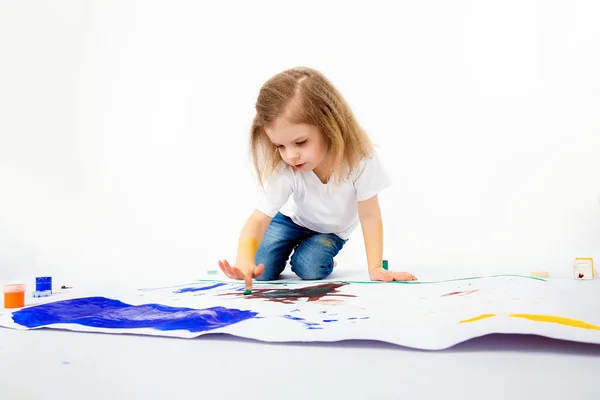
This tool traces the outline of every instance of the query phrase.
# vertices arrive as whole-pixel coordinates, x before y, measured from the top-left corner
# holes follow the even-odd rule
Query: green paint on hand
[[[244,291],[244,295],[249,295],[251,294],[251,290],[249,289],[248,289]]]

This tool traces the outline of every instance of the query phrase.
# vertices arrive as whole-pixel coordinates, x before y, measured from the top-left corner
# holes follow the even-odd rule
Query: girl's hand
[[[372,281],[382,281],[386,282],[395,281],[414,281],[418,279],[415,276],[407,272],[395,272],[386,270],[381,267],[375,268],[369,271],[369,276]]]
[[[220,261],[219,259],[218,263],[220,268],[226,276],[230,278],[230,279],[243,280],[245,281],[247,290],[252,290],[252,279],[261,275],[264,271],[264,266],[265,265],[261,264],[257,266],[252,263],[246,265],[232,266],[229,264],[227,260]]]

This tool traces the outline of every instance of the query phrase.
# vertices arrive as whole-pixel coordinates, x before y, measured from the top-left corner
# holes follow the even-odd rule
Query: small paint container
[[[19,308],[24,307],[25,303],[25,294],[26,284],[10,284],[8,285],[4,285],[3,289],[4,295],[4,308]]]
[[[573,264],[573,268],[574,278],[577,280],[589,280],[594,279],[595,275],[595,271],[593,258],[587,258],[579,257],[574,260]]]
[[[39,292],[45,292],[49,291],[51,295],[52,291],[52,277],[36,277],[36,291]]]

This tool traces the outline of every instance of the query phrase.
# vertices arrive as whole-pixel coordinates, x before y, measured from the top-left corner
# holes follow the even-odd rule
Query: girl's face
[[[325,139],[319,128],[315,126],[306,124],[295,124],[291,123],[282,117],[278,117],[273,123],[265,127],[265,131],[271,142],[276,145],[284,162],[297,169],[304,171],[312,171],[320,165],[327,156],[327,144]]]

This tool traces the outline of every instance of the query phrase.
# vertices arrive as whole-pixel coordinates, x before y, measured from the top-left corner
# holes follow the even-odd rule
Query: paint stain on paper
[[[213,289],[219,287],[224,286],[227,284],[225,283],[217,283],[212,285],[201,287],[193,287],[183,288],[173,292],[178,294],[181,293],[186,293],[202,291]]]
[[[583,321],[562,317],[549,315],[535,314],[508,314],[509,317],[526,319],[537,322],[552,323],[576,328],[594,330],[600,330],[600,327]],[[477,317],[461,321],[459,322],[462,323],[473,322],[492,317],[500,316],[497,314],[484,314]]]
[[[496,314],[482,314],[482,315],[472,318],[465,320],[460,321],[460,323],[464,323],[473,322],[479,321],[484,319],[496,316]]]
[[[342,300],[334,299],[323,299],[325,300],[321,300],[314,302],[316,303],[326,305],[342,305],[343,303],[343,301]]]
[[[328,300],[322,298],[331,296],[352,297],[357,297],[354,295],[339,293],[338,289],[348,284],[343,282],[341,283],[327,283],[295,289],[254,289],[251,295],[246,296],[242,296],[238,293],[227,293],[216,296],[231,296],[243,297],[246,299],[264,299],[268,301],[286,304],[293,304],[301,299],[305,298],[307,302],[320,302]],[[339,300],[331,299],[334,304]]]
[[[462,291],[457,291],[444,294],[439,297],[446,297],[458,295],[461,296],[468,295],[479,291],[477,288],[476,290]]]
[[[301,323],[308,329],[323,329],[323,327],[318,323],[314,322],[310,322],[303,318],[293,316],[289,315],[283,315],[284,318],[300,322]]]
[[[308,329],[324,329],[321,323],[325,323],[329,324],[338,322],[342,323],[344,322],[355,323],[359,320],[365,320],[370,318],[368,317],[352,317],[345,319],[323,319],[320,324],[319,322],[313,322],[309,321],[304,318],[298,317],[287,314],[282,317],[295,321],[296,321],[302,324]]]
[[[350,321],[350,323],[354,323],[358,321],[359,320],[365,320],[371,318],[369,317],[352,317],[345,319],[348,321]]]
[[[126,329],[149,328],[162,331],[185,330],[192,332],[202,332],[224,327],[255,317],[258,313],[250,311],[220,307],[215,307],[203,309],[172,307],[156,304],[130,305],[117,300],[101,297],[87,297],[44,304],[27,308],[13,313],[12,317],[14,322],[28,328],[36,328],[56,324],[76,324],[91,327],[111,329]]]
[[[546,315],[534,314],[510,314],[511,317],[527,319],[532,321],[541,322],[553,323],[572,327],[584,329],[595,330],[600,330],[600,326],[597,326],[586,322],[568,318],[563,317]]]

